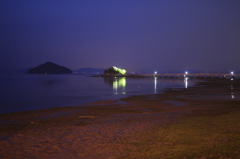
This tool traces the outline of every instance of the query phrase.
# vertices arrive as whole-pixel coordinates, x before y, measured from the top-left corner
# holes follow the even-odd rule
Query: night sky
[[[150,71],[168,71],[194,69],[194,70],[213,71],[240,72],[240,0],[34,0],[0,0],[0,69],[9,70],[15,70],[38,66],[48,61],[73,69],[77,69],[86,67],[103,68],[107,68],[111,66],[117,66],[132,72]]]

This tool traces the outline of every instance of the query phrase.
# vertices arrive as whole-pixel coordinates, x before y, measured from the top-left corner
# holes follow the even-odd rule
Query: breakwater
[[[215,73],[163,73],[159,74],[156,73],[152,74],[136,74],[118,75],[101,75],[97,77],[150,77],[167,78],[208,78],[212,79],[215,78],[217,79],[224,78],[222,79],[227,78],[233,79],[236,78],[240,78],[240,74],[233,74]]]
[[[169,78],[187,78],[185,77],[190,78],[240,78],[240,74],[234,74],[236,75],[231,74],[209,73],[200,73],[188,74],[184,73],[186,74],[181,73],[183,74],[172,73],[170,74],[166,73],[164,74],[142,74],[142,76],[150,77],[154,77]]]

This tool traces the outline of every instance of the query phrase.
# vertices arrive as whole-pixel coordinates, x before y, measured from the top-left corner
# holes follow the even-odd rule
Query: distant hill
[[[97,68],[79,68],[81,69],[73,70],[72,71],[73,73],[80,74],[88,74],[92,75],[103,74],[105,69]]]
[[[60,66],[51,62],[47,62],[43,64],[33,68],[29,69],[27,73],[30,74],[47,74],[45,73],[50,74],[72,74],[72,72],[69,68],[62,66]]]

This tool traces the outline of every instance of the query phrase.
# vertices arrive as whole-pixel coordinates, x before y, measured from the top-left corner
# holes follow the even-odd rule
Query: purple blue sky
[[[103,68],[107,68],[111,66],[117,66],[134,72],[149,71],[169,71],[193,69],[207,71],[240,71],[240,0],[34,0],[0,0],[0,69],[9,70],[14,70],[37,66],[48,61],[73,69],[77,69],[85,67]]]

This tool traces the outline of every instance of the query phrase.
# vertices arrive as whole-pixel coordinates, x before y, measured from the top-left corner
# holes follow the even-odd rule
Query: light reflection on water
[[[234,94],[233,89],[233,85],[231,85],[231,90],[232,90],[231,94],[231,98],[234,99]]]
[[[120,77],[112,78],[88,77],[77,75],[39,75],[17,74],[9,74],[7,75],[0,75],[0,87],[1,85],[0,94],[0,114],[4,113],[31,110],[47,109],[48,108],[62,106],[77,106],[86,103],[94,102],[102,100],[111,100],[118,99],[133,95],[148,94],[154,94],[163,92],[167,88],[186,88],[186,84],[183,79],[164,79],[155,77],[153,78],[132,78]],[[194,84],[195,80],[190,80],[188,83],[188,87]]]
[[[114,94],[119,94],[117,93],[126,94],[125,90],[126,84],[126,77],[122,77],[118,78],[115,77],[113,82],[113,86]]]
[[[185,85],[186,90],[188,87],[188,77],[185,77],[184,79]]]
[[[157,77],[154,77],[154,92],[156,95],[157,89]]]
[[[105,77],[104,79],[105,83],[111,86],[112,86],[113,90],[113,94],[126,94],[125,90],[126,84],[126,77]]]
[[[135,78],[117,77],[104,77],[104,79],[105,83],[112,87],[113,91],[113,94],[127,94],[131,93],[134,88],[136,92],[144,94],[148,94],[155,93],[153,94],[160,93],[166,88],[186,88],[187,90],[188,86],[189,82],[188,83],[188,78],[180,79],[164,79],[156,77],[150,78]],[[192,85],[198,80],[194,80],[190,82],[190,85]],[[128,86],[127,84],[128,82]]]

